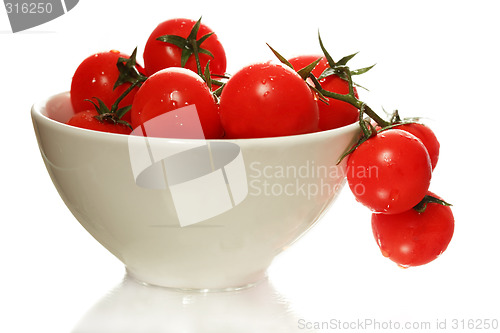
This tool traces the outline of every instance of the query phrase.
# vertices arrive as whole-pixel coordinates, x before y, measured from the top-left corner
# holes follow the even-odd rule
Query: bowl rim
[[[233,138],[205,139],[173,138],[151,137],[147,139],[170,141],[193,142],[232,142],[236,143],[251,142],[259,143],[266,142],[272,142],[286,140],[294,140],[299,138],[306,139],[315,139],[320,138],[323,136],[327,137],[333,134],[339,135],[345,132],[350,132],[358,128],[359,130],[359,124],[357,120],[356,122],[340,127],[328,130],[293,135],[272,137],[252,138]],[[102,137],[117,138],[119,137],[126,138],[130,137],[130,134],[123,134],[97,131],[73,126],[64,123],[51,118],[42,112],[49,100],[59,96],[70,95],[69,90],[51,95],[47,98],[33,104],[31,108],[31,116],[33,121],[36,122],[41,121],[51,126],[56,127],[62,130],[73,132],[76,134],[80,133],[83,135],[92,135],[96,137]]]

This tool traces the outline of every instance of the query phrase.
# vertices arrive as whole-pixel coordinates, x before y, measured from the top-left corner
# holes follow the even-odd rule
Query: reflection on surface
[[[126,276],[123,281],[100,300],[88,311],[74,329],[72,333],[115,333],[141,332],[156,333],[172,332],[179,333],[198,333],[215,332],[219,333],[272,332],[305,332],[297,327],[298,317],[291,311],[289,303],[278,293],[267,279],[257,285],[247,289],[231,292],[220,292],[206,293],[177,291],[159,287],[147,286],[138,283]]]

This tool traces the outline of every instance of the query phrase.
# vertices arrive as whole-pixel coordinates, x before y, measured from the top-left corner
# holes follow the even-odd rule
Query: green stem
[[[371,118],[379,125],[382,127],[385,127],[390,125],[391,124],[382,118],[366,104],[362,103],[364,106],[364,112]]]
[[[343,69],[343,71],[347,78],[349,91],[349,95],[355,97],[354,89],[351,72],[347,66],[344,66]]]
[[[382,118],[365,103],[357,99],[354,95],[346,94],[340,94],[328,91],[322,88],[321,87],[320,93],[327,97],[346,102],[354,106],[359,109],[364,108],[364,113],[374,120],[376,123],[382,127],[385,127],[391,124]]]
[[[425,195],[424,197],[413,209],[419,213],[423,213],[426,210],[428,203],[436,203],[445,206],[452,206],[451,204],[439,198],[437,198],[431,195]]]
[[[201,76],[203,76],[203,74],[199,57],[199,54],[198,47],[196,39],[190,40],[193,51],[193,55],[194,55],[197,67],[198,74]]]
[[[347,68],[346,73],[348,78],[349,88],[349,94],[341,94],[329,91],[323,88],[318,80],[314,75],[310,74],[308,77],[313,81],[314,87],[322,96],[327,97],[346,102],[354,106],[359,110],[363,109],[364,113],[372,119],[379,125],[382,127],[386,127],[390,125],[390,123],[382,118],[365,103],[357,99],[354,94],[354,90],[352,80],[350,74],[350,72]]]
[[[359,110],[359,123],[361,128],[363,132],[363,136],[366,138],[370,138],[372,136],[373,132],[374,131],[369,130],[367,126],[367,122],[364,118],[365,109],[365,105],[363,104]]]
[[[128,94],[131,91],[140,83],[142,82],[138,80],[132,84],[118,97],[112,106],[111,109],[112,112],[116,111],[118,109],[118,105]]]

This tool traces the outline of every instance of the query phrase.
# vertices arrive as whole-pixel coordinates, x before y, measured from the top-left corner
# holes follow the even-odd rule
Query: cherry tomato
[[[319,130],[328,130],[348,125],[357,121],[359,116],[358,109],[348,103],[331,98],[327,98],[328,104],[318,99],[319,115]],[[336,75],[332,75],[320,80],[320,83],[323,88],[329,91],[340,94],[349,94],[349,87],[348,82]],[[291,63],[295,70],[299,70],[305,67],[321,57],[320,55],[303,55],[289,59],[290,64]],[[322,74],[324,70],[328,68],[328,63],[324,57],[323,57],[313,70],[312,73],[317,78]],[[357,90],[354,88],[355,97],[358,98]]]
[[[417,123],[408,123],[410,124],[405,124],[395,127],[395,128],[403,130],[408,132],[414,135],[420,139],[428,151],[431,162],[432,167],[433,171],[438,161],[440,145],[433,131],[427,126],[423,124]]]
[[[92,104],[86,100],[96,97],[102,100],[109,109],[112,106],[119,96],[123,94],[125,90],[129,88],[131,84],[127,82],[113,89],[115,83],[119,76],[119,72],[116,65],[120,57],[129,58],[129,56],[116,50],[107,51],[94,54],[85,59],[78,67],[73,76],[71,86],[71,101],[75,113],[86,110],[93,109]],[[135,94],[138,89],[134,89],[118,104],[119,108],[126,106],[131,105]],[[130,121],[130,115],[125,113],[123,120]],[[139,66],[138,67],[139,72],[144,70]]]
[[[120,123],[116,123],[109,121],[104,120],[102,121],[97,119],[98,113],[95,109],[89,109],[77,113],[66,123],[69,125],[81,128],[93,130],[98,131],[114,133],[123,134],[131,134],[131,129],[124,124]]]
[[[383,255],[403,267],[417,266],[425,264],[432,261],[445,251],[452,238],[454,231],[454,218],[450,207],[435,203],[428,203],[425,211],[420,213],[413,209],[397,214],[372,214],[372,228],[374,236]],[[436,197],[433,193],[429,192],[427,194]]]
[[[328,104],[318,100],[319,112],[319,130],[328,130],[348,125],[357,121],[359,117],[359,112],[356,107],[346,102],[327,97],[328,101]],[[348,82],[336,75],[332,75],[320,80],[321,86],[326,90],[340,94],[349,94],[349,86]],[[354,94],[356,98],[358,98],[358,94],[354,86]]]
[[[145,46],[143,57],[144,58],[146,73],[149,76],[162,69],[170,67],[181,67],[181,56],[182,50],[178,46],[165,42],[157,40],[158,37],[166,35],[174,35],[187,38],[196,22],[188,19],[178,18],[160,23],[151,34]],[[202,42],[200,47],[209,51],[214,56],[212,57],[206,54],[200,53],[199,57],[202,70],[204,70],[207,63],[210,59],[209,69],[212,74],[224,75],[226,68],[226,57],[224,49],[217,36],[213,34]],[[208,27],[201,22],[196,38],[198,39],[209,33],[214,32]],[[194,55],[191,55],[184,67],[197,72],[197,66]]]
[[[292,69],[281,64],[267,62],[246,66],[233,75],[228,81],[222,92],[220,99],[220,110],[222,123],[228,138],[250,138],[271,137],[302,134],[317,131],[318,121],[318,107],[314,95],[301,77]]]
[[[297,71],[307,66],[317,60],[318,58],[322,58],[312,71],[311,73],[317,78],[323,73],[323,71],[329,67],[327,62],[324,56],[320,55],[300,55],[287,60],[290,62],[296,71]]]
[[[144,82],[135,96],[131,111],[132,125],[134,129],[148,122],[149,136],[155,136],[171,138],[200,138],[197,129],[201,126],[204,138],[209,139],[221,138],[223,134],[223,129],[221,125],[218,110],[218,106],[211,92],[205,82],[194,72],[185,68],[173,67],[158,71]],[[157,119],[157,124],[148,121],[159,116],[191,105],[195,105],[197,114],[194,118],[186,112],[174,113],[169,122],[161,122],[161,118]]]
[[[422,200],[429,188],[432,172],[431,164],[428,152],[420,140],[409,132],[397,129],[390,129],[380,133],[364,142],[353,152],[349,156],[347,164],[347,178],[350,189],[358,201],[375,212],[391,214],[396,214],[410,209]]]

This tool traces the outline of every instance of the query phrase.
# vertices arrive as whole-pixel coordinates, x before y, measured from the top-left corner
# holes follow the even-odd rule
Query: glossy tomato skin
[[[318,126],[320,131],[337,128],[351,124],[357,121],[359,116],[358,109],[348,103],[331,98],[327,98],[328,104],[318,99],[319,115],[319,122]],[[349,86],[347,81],[342,79],[336,75],[331,75],[318,81],[325,90],[340,94],[349,94]],[[321,57],[320,55],[302,55],[287,60],[291,63],[295,70],[299,70],[305,67]],[[329,68],[327,60],[323,57],[313,70],[312,73],[317,79],[322,74],[325,69]],[[357,99],[359,97],[356,89],[354,86],[354,92]]]
[[[220,99],[220,110],[222,123],[228,138],[257,138],[282,136],[302,134],[317,131],[318,121],[318,108],[315,97],[308,86],[296,72],[290,68],[278,63],[267,62],[249,65],[241,69],[230,78],[223,90]]]
[[[99,113],[94,109],[81,111],[75,114],[67,123],[69,125],[81,128],[92,130],[119,134],[123,134],[127,135],[131,133],[131,129],[124,124],[118,123],[113,123],[105,121],[101,121],[95,118]]]
[[[121,95],[130,87],[131,83],[125,83],[113,89],[115,83],[119,76],[119,72],[116,65],[120,57],[129,58],[129,55],[113,50],[106,52],[102,52],[94,54],[85,59],[78,67],[73,76],[71,86],[71,100],[73,108],[76,113],[94,108],[92,104],[85,99],[93,100],[94,97],[100,98],[109,109]],[[139,88],[135,88],[119,103],[119,107],[131,105],[135,94]],[[123,120],[129,121],[131,116],[125,113]],[[138,66],[139,71],[143,71],[142,67]]]
[[[172,44],[157,40],[158,37],[165,35],[175,35],[187,38],[196,22],[189,19],[177,18],[162,22],[153,30],[146,43],[143,56],[146,73],[149,76],[164,68],[173,67],[181,67],[181,55],[182,51],[179,47]],[[212,74],[216,74],[223,75],[226,70],[226,57],[224,49],[216,34],[214,34],[201,43],[201,48],[205,49],[211,52],[214,57],[204,54],[199,54],[201,68],[204,70],[207,63],[210,59],[209,69]],[[197,73],[197,67],[194,55],[191,55],[184,67]],[[213,31],[205,24],[201,23],[197,35],[197,39]]]
[[[350,189],[358,201],[376,213],[397,214],[410,209],[420,202],[425,195],[429,187],[432,174],[431,162],[426,148],[418,138],[408,132],[397,129],[390,129],[380,133],[364,142],[353,152],[349,156],[347,164],[347,178]]]
[[[311,73],[317,78],[323,73],[323,71],[329,67],[328,63],[325,57],[321,55],[301,55],[288,59],[288,60],[293,67],[297,71],[307,66],[315,61],[319,58],[322,58],[312,71]]]
[[[427,126],[423,124],[419,123],[409,123],[394,127],[408,132],[414,135],[420,139],[426,148],[429,154],[431,161],[433,171],[437,164],[439,156],[440,144],[436,136],[432,130]]]
[[[154,136],[173,138],[199,138],[196,129],[201,124],[202,131],[205,139],[215,139],[222,138],[224,133],[221,124],[217,104],[211,92],[205,82],[194,72],[184,68],[174,67],[161,70],[148,78],[139,89],[132,105],[131,114],[132,128],[137,128],[150,120],[166,113],[174,111],[184,107],[192,105],[196,106],[197,115],[196,119],[183,118],[182,113],[174,117],[174,122],[163,124],[164,128],[157,129]]]
[[[400,266],[405,267],[418,266],[426,264],[434,260],[446,250],[453,236],[455,223],[453,215],[450,207],[441,205],[437,203],[429,203],[425,211],[420,213],[412,209],[399,214],[388,215],[386,214],[372,214],[372,230],[376,241],[383,255],[395,262]],[[433,193],[428,192],[427,194],[436,197]]]
[[[328,101],[328,104],[318,100],[319,112],[319,130],[327,130],[337,128],[351,124],[357,121],[359,117],[359,111],[356,107],[346,102],[327,97]],[[332,75],[320,80],[320,84],[325,90],[340,94],[349,94],[349,86],[348,82],[336,75]],[[353,86],[355,98],[359,98],[356,88]]]

